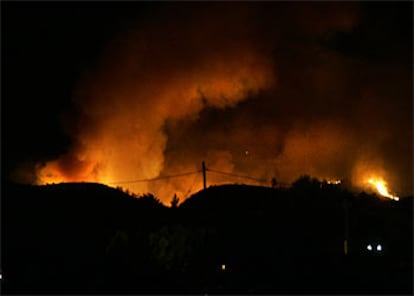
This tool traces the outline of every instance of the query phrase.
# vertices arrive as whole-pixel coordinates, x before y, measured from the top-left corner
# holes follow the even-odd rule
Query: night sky
[[[106,3],[36,2],[32,1],[15,3],[10,2],[2,3],[2,122],[3,167],[7,173],[20,161],[30,161],[47,160],[67,151],[71,141],[62,126],[63,114],[73,108],[72,97],[74,87],[84,71],[94,66],[103,48],[116,32],[122,30],[131,14],[129,8]],[[143,2],[133,12],[140,18],[140,12],[146,10]]]
[[[304,173],[320,178],[347,178],[356,186],[366,187],[366,177],[385,178],[393,191],[401,195],[412,194],[412,113],[412,2],[283,3],[279,2],[249,3],[124,3],[2,2],[2,178],[29,183],[69,181],[93,181],[116,185],[116,181],[136,180],[199,170],[201,161],[205,160],[209,168],[269,180],[273,177],[288,184]],[[201,188],[201,180],[191,177],[150,183],[131,183],[125,186],[138,193],[150,191],[167,201],[175,191],[181,195]],[[211,175],[210,184],[227,183],[235,180]]]

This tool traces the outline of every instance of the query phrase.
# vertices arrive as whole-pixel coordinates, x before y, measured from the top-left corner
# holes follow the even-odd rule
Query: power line
[[[191,186],[190,187],[184,196],[185,200],[187,198],[192,191],[193,188],[197,180],[197,177],[199,176],[195,176]]]
[[[168,179],[173,178],[185,176],[195,174],[197,174],[201,172],[199,169],[198,171],[192,172],[183,173],[179,174],[162,176],[157,177],[153,178],[141,179],[125,181],[108,182],[108,183],[113,184],[126,184],[133,183],[146,182],[150,182],[164,179]]]
[[[207,171],[219,174],[230,176],[252,180],[259,182],[263,182],[267,181],[263,179],[251,178],[253,177],[238,175],[226,172],[224,172],[212,169],[207,169]]]
[[[169,175],[161,176],[153,178],[139,179],[133,180],[121,181],[107,182],[110,184],[129,184],[133,183],[150,182],[161,180],[174,178],[186,176],[196,174],[198,174],[204,170],[197,170],[197,171],[182,173],[173,175]],[[246,179],[254,181],[263,183],[267,181],[263,179],[254,178],[249,176],[243,175],[239,175],[231,173],[208,168],[205,168],[205,171],[214,173],[233,177],[238,178]],[[189,191],[191,190],[194,185],[196,179],[195,178],[193,184],[191,187]]]

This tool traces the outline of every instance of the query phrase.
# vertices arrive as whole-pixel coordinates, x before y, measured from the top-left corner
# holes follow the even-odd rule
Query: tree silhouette
[[[177,208],[179,201],[179,199],[175,193],[171,201],[171,208]]]
[[[162,202],[156,197],[153,194],[149,193],[147,194],[145,194],[138,198],[138,201],[140,201],[144,207],[155,207],[153,208],[161,207],[163,206]]]
[[[321,183],[318,179],[311,177],[308,175],[304,175],[297,179],[292,185],[292,189],[307,192],[312,192],[316,190],[319,190]]]
[[[274,176],[271,181],[271,186],[272,188],[276,188],[278,183],[277,182],[276,178]]]

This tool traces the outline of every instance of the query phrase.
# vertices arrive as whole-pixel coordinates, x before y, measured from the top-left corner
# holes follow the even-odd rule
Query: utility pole
[[[203,181],[203,187],[205,191],[206,188],[206,170],[205,163],[206,162],[202,161],[202,165]]]
[[[209,282],[210,258],[209,256],[210,254],[208,246],[209,244],[209,225],[206,225],[205,240],[204,244],[205,248],[205,256],[207,259],[205,262],[205,279],[204,277],[205,283],[205,295],[207,295],[207,290],[209,290]],[[203,185],[204,191],[206,188],[206,168],[205,163],[206,162],[202,161],[202,167],[203,181]]]
[[[349,250],[348,241],[349,243],[349,208],[348,201],[347,197],[345,197],[343,205],[344,207],[344,254],[347,255]]]

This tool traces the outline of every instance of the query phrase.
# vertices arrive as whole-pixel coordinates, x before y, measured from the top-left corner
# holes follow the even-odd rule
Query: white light
[[[377,245],[377,251],[382,251],[382,247],[379,243],[379,245]]]
[[[369,244],[367,247],[368,250],[371,251],[372,251],[372,246]]]
[[[2,274],[0,272],[0,280],[2,280]]]
[[[226,269],[226,265],[224,264],[223,265],[222,263],[221,268],[223,271]]]

